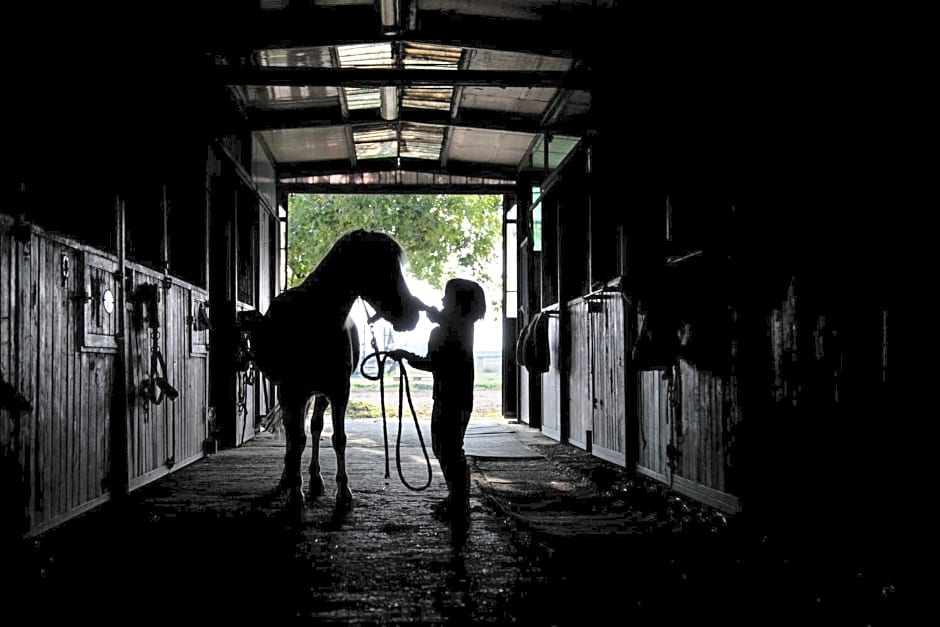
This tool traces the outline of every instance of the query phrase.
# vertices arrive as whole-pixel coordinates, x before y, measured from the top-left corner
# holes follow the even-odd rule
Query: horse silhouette
[[[323,417],[328,404],[332,407],[333,436],[332,443],[336,456],[336,505],[348,508],[352,503],[345,462],[346,439],[344,421],[350,390],[350,377],[359,361],[359,335],[348,314],[358,297],[370,304],[376,312],[369,320],[370,324],[380,317],[390,322],[397,332],[414,329],[425,305],[410,293],[403,275],[404,252],[398,242],[385,233],[356,229],[342,236],[313,271],[301,284],[278,295],[265,313],[245,322],[250,338],[252,356],[257,368],[278,386],[278,407],[285,431],[286,443],[283,472],[276,491],[287,494],[289,504],[298,505],[304,502],[301,457],[305,446],[304,411],[311,396],[316,396],[311,423],[312,449],[309,498],[316,498],[325,492],[319,464],[319,440],[323,427]]]

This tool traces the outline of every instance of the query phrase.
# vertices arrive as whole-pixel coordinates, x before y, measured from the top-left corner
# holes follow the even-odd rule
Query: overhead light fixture
[[[399,0],[379,0],[379,6],[382,26],[384,34],[390,36],[398,34],[400,22],[400,4]]]
[[[383,119],[388,120],[395,120],[398,116],[398,88],[395,86],[385,86],[380,88],[380,113]]]

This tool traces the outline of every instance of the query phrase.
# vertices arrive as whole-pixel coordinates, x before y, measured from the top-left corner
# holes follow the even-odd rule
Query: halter
[[[401,481],[406,487],[414,491],[423,491],[430,486],[432,479],[432,468],[415,411],[410,391],[410,386],[406,369],[402,360],[397,359],[399,370],[399,397],[398,430],[396,445],[396,465],[398,474]],[[400,451],[402,428],[403,400],[403,394],[407,394],[407,399],[413,418],[421,448],[427,465],[427,482],[422,486],[413,486],[405,479],[401,468]],[[380,387],[380,397],[383,425],[383,433],[385,449],[385,480],[390,478],[389,464],[388,441],[384,383],[384,363],[391,355],[389,351],[379,351],[374,330],[374,323],[381,315],[377,313],[370,317],[364,300],[361,298],[371,336],[372,353],[364,357],[360,365],[360,372],[363,377],[369,380],[378,380]],[[374,357],[377,363],[377,374],[373,376],[367,374],[364,368],[365,363]]]

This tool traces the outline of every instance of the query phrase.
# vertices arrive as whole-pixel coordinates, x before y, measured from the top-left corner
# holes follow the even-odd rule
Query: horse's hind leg
[[[348,387],[346,393],[338,398],[331,398],[333,431],[332,442],[336,458],[337,469],[336,476],[337,491],[336,496],[336,502],[337,506],[348,508],[352,506],[352,494],[348,484],[348,478],[346,470],[345,453],[347,438],[345,433],[344,420],[348,399]]]
[[[304,429],[304,411],[306,404],[306,399],[288,398],[282,400],[284,412],[283,417],[286,439],[286,448],[283,471],[279,486],[279,491],[287,493],[288,505],[303,505],[303,482],[300,468],[302,455],[306,444],[306,437]]]
[[[309,497],[316,498],[320,496],[324,493],[324,485],[321,474],[321,470],[319,460],[319,443],[324,424],[324,413],[329,404],[328,400],[325,396],[317,395],[315,398],[315,403],[311,419],[310,429],[312,441],[312,454],[309,468],[310,476],[310,480]]]

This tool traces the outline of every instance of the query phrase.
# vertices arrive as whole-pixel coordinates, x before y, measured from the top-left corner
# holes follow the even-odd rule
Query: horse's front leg
[[[324,424],[324,413],[329,404],[328,399],[324,396],[317,395],[315,398],[315,403],[311,419],[310,429],[312,441],[312,454],[309,468],[310,478],[310,482],[309,495],[312,500],[324,494],[324,485],[321,474],[321,469],[319,461],[319,443]]]
[[[303,504],[303,482],[300,468],[302,454],[306,444],[306,437],[304,429],[304,410],[306,405],[305,401],[293,400],[283,405],[284,411],[283,418],[286,440],[286,448],[283,471],[279,486],[279,492],[287,493],[288,505],[299,506]]]
[[[349,389],[347,383],[346,392],[338,397],[331,397],[333,431],[332,442],[336,458],[337,469],[336,476],[337,491],[336,496],[336,506],[347,508],[352,508],[352,494],[348,484],[345,459],[345,451],[347,439],[345,432],[344,419],[347,406]]]

